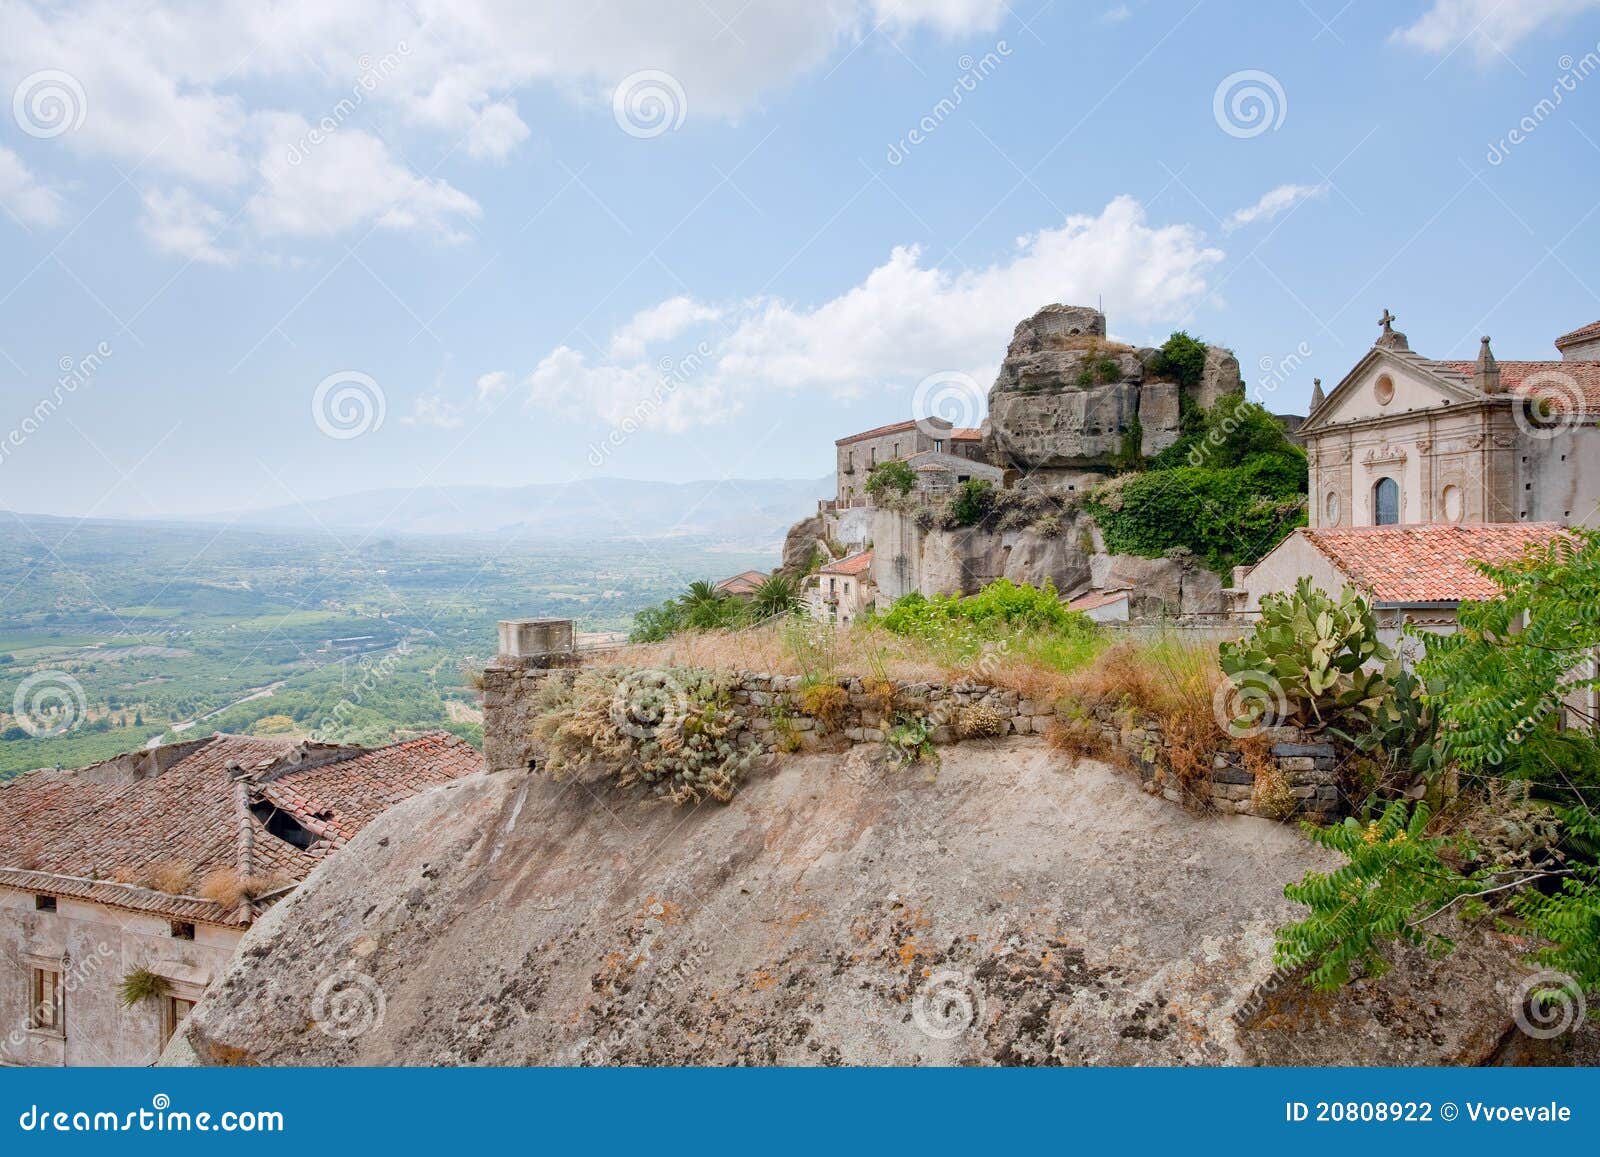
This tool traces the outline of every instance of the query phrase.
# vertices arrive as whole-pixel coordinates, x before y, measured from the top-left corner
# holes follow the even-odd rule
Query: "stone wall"
[[[847,696],[832,726],[805,712],[801,676],[736,673],[732,701],[743,723],[732,738],[757,742],[766,750],[844,750],[855,744],[881,744],[897,719],[925,720],[928,739],[936,745],[1015,735],[1047,735],[1058,721],[1055,704],[1026,699],[1018,691],[972,682],[881,683],[848,675],[833,681]],[[1100,750],[1137,771],[1147,791],[1190,806],[1277,819],[1300,817],[1331,821],[1345,812],[1337,781],[1336,749],[1293,727],[1278,727],[1263,735],[1250,754],[1218,733],[1209,777],[1196,786],[1182,787],[1172,769],[1169,743],[1158,722],[1102,708],[1081,724],[1096,732]],[[486,669],[484,684],[485,754],[489,772],[525,768],[537,762],[539,752],[532,736],[534,690],[543,678],[574,678],[573,668],[542,668],[501,662]],[[885,717],[884,691],[893,689],[893,708]]]

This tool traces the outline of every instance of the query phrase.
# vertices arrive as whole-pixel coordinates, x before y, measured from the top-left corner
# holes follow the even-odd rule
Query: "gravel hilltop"
[[[1444,964],[1407,956],[1389,977],[1332,998],[1269,983],[1272,927],[1294,913],[1281,887],[1329,860],[1292,829],[1250,817],[1198,817],[1140,791],[1133,780],[1097,762],[1073,764],[1034,739],[943,748],[939,773],[879,769],[861,751],[794,757],[753,779],[730,806],[673,811],[595,783],[556,784],[525,774],[476,775],[402,804],[373,824],[250,931],[234,961],[169,1048],[164,1064],[1434,1064],[1573,1059],[1574,1052],[1517,1037],[1510,1012],[1517,971],[1499,941],[1473,936]]]

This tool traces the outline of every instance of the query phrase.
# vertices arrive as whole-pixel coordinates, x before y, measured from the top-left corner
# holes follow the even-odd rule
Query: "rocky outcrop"
[[[1182,387],[1161,375],[1155,349],[1136,350],[1106,340],[1105,318],[1093,308],[1050,304],[1018,324],[988,399],[989,415],[986,449],[992,462],[1038,479],[1079,484],[1089,475],[1110,473],[1117,456],[1131,449],[1150,457],[1179,438]],[[1229,350],[1208,346],[1204,372],[1189,396],[1204,407],[1241,388],[1238,361]],[[1129,447],[1126,440],[1136,427],[1142,433],[1137,447]]]
[[[792,757],[747,783],[731,804],[683,811],[651,805],[599,781],[560,785],[524,771],[470,777],[390,809],[259,922],[168,1049],[163,1063],[340,1065],[563,1064],[1471,1064],[1496,1058],[1513,1025],[1513,991],[1521,975],[1513,949],[1482,932],[1465,933],[1458,956],[1441,962],[1402,952],[1394,971],[1345,995],[1311,995],[1272,968],[1272,929],[1297,915],[1282,886],[1331,860],[1289,826],[1246,816],[1199,817],[1142,791],[1132,776],[1093,762],[1072,763],[1035,738],[945,748],[936,777],[879,767],[864,751]]]
[[[1191,555],[1181,552],[1155,559],[1107,553],[1092,517],[1081,513],[1066,521],[1059,533],[1045,534],[1033,529],[1001,530],[978,527],[953,530],[921,530],[913,516],[890,510],[877,510],[873,525],[874,555],[873,576],[880,593],[890,600],[914,591],[927,596],[956,593],[971,594],[999,578],[1040,587],[1048,579],[1064,597],[1092,591],[1131,588],[1130,612],[1138,619],[1214,613],[1223,610],[1221,579]]]
[[[826,526],[822,516],[817,513],[792,525],[785,536],[779,573],[796,579],[806,573],[818,548],[828,555]]]

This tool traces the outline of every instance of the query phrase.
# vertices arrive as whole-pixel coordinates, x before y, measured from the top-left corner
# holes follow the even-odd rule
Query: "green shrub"
[[[1185,387],[1193,387],[1199,384],[1202,376],[1206,357],[1206,346],[1183,331],[1177,331],[1172,334],[1159,350],[1152,369],[1156,376],[1174,381]]]
[[[915,487],[916,475],[911,466],[903,460],[893,459],[875,464],[870,468],[865,485],[866,492],[875,499],[880,499],[889,493],[907,494]]]
[[[970,479],[960,485],[951,505],[951,515],[959,526],[973,526],[982,520],[989,511],[994,502],[993,485],[986,479]]]
[[[1014,583],[1002,577],[971,596],[935,595],[931,600],[914,591],[897,600],[877,622],[892,633],[925,637],[945,635],[953,624],[969,624],[992,638],[1010,629],[1021,628],[1067,632],[1093,633],[1093,625],[1081,614],[1068,610],[1059,598],[1052,581],[1047,579],[1042,587]]]
[[[144,968],[138,968],[124,975],[119,982],[119,997],[124,1007],[131,1008],[146,1000],[159,999],[170,991],[169,982],[164,978]]]

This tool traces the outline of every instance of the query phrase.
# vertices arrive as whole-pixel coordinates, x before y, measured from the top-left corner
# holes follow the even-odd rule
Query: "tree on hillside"
[[[701,629],[713,629],[726,625],[729,615],[728,596],[718,590],[713,582],[702,580],[692,583],[680,601],[683,613],[683,622],[686,627]]]
[[[799,605],[799,586],[793,578],[776,573],[763,581],[752,594],[751,607],[755,619],[762,620],[795,611]]]

